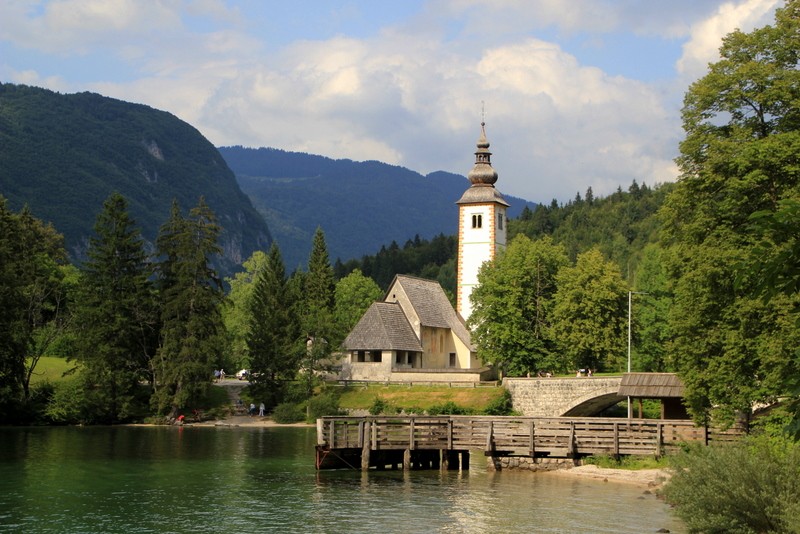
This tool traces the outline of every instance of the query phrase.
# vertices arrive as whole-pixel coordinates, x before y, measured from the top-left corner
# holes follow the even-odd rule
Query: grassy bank
[[[372,384],[374,385],[351,386],[344,389],[339,400],[339,406],[343,409],[362,409],[367,410],[375,404],[376,400],[380,399],[394,407],[401,410],[419,412],[428,410],[432,407],[452,403],[474,412],[481,412],[494,403],[503,396],[505,390],[501,387],[475,387],[420,386]]]

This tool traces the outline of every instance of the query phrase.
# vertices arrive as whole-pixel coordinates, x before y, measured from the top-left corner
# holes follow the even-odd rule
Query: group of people
[[[251,403],[249,407],[248,413],[251,417],[257,415],[262,418],[265,414],[265,405],[262,401],[257,409],[254,403]]]
[[[225,373],[224,369],[215,369],[214,372],[214,376],[215,382],[226,379],[225,378]]]

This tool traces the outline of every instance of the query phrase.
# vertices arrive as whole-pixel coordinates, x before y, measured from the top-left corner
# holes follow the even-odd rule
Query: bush
[[[287,424],[300,422],[305,420],[305,411],[299,406],[292,403],[283,403],[276,406],[272,414],[272,418],[276,423]]]
[[[483,412],[486,415],[503,416],[514,415],[514,412],[512,404],[512,397],[510,391],[504,388],[502,395],[490,402]]]
[[[318,418],[325,416],[334,416],[343,414],[339,407],[339,394],[335,391],[324,391],[324,392],[310,399],[308,403],[308,419],[314,421]]]
[[[733,445],[705,447],[695,445],[672,459],[674,474],[663,490],[667,501],[675,506],[676,513],[686,524],[692,532],[800,532],[800,444],[781,438],[762,437],[750,438]]]
[[[427,411],[429,415],[471,415],[471,410],[460,406],[451,401],[444,402],[446,403],[431,406]]]
[[[44,414],[47,419],[56,424],[70,424],[87,422],[86,412],[86,399],[83,381],[79,377],[74,377],[68,380],[65,380],[54,385],[54,389],[49,403]]]
[[[398,413],[398,409],[390,403],[390,402],[379,396],[378,395],[370,407],[368,412],[372,415],[393,415]]]

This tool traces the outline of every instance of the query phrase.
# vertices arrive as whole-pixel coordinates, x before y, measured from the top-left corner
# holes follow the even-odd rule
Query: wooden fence
[[[586,455],[606,454],[611,455],[652,455],[659,456],[684,443],[695,442],[708,443],[733,441],[744,433],[739,427],[722,430],[695,426],[693,422],[684,420],[623,419],[601,418],[551,418],[472,416],[438,416],[376,417],[325,417],[317,420],[317,451],[358,450],[367,455],[372,451],[421,451],[425,450],[454,451],[482,450],[487,456],[561,457],[570,458]]]

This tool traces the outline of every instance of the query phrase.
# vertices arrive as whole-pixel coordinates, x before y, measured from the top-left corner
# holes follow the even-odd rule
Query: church
[[[382,301],[373,303],[346,338],[343,345],[347,353],[340,378],[347,380],[382,381],[477,382],[495,378],[494,370],[479,361],[466,322],[472,311],[470,296],[478,281],[478,271],[484,262],[493,260],[499,251],[506,247],[507,211],[509,205],[495,187],[498,175],[491,165],[491,153],[482,121],[474,168],[468,174],[470,185],[457,202],[459,207],[456,310],[451,304],[438,282],[405,275],[396,275]]]

